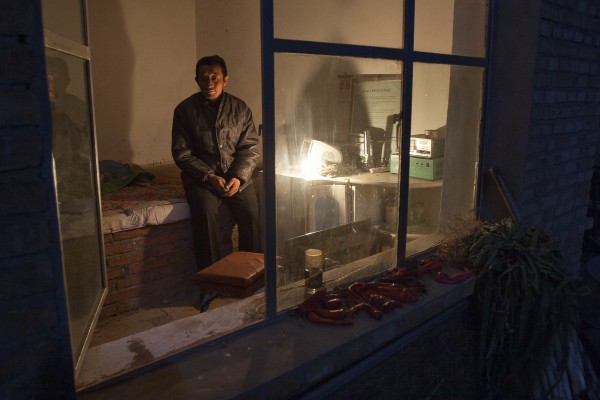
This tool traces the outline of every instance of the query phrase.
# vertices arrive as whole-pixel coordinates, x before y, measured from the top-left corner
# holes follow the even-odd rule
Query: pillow
[[[264,255],[261,253],[245,252],[234,252],[193,275],[191,279],[199,287],[206,290],[211,290],[220,293],[229,287],[243,290],[233,290],[239,294],[245,294],[251,290],[252,292],[263,286],[264,264]],[[234,297],[241,297],[237,295]]]

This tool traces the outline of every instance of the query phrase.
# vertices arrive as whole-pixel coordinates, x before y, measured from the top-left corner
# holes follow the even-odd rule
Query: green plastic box
[[[429,180],[437,180],[442,179],[443,173],[443,157],[435,158],[428,158],[410,157],[409,177],[412,177]]]
[[[390,173],[394,174],[398,174],[399,170],[399,154],[395,153],[392,153],[390,156]]]

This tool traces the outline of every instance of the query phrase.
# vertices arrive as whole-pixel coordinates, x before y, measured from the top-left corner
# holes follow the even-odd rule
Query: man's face
[[[200,90],[204,97],[209,100],[216,100],[222,93],[224,88],[227,84],[229,77],[224,77],[220,66],[216,65],[210,66],[203,65],[199,67],[198,75],[195,79],[200,88]]]
[[[53,103],[58,101],[62,98],[66,91],[66,87],[68,83],[65,81],[64,77],[59,74],[55,72],[49,71],[47,75],[48,92],[50,101]]]

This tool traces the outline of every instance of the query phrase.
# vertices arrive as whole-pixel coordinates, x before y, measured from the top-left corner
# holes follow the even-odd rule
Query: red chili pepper
[[[297,306],[297,311],[302,315],[306,315],[311,312],[317,309],[321,305],[324,300],[326,296],[326,290],[319,290]]]
[[[332,310],[341,308],[342,306],[342,300],[339,298],[331,298],[326,300],[322,302],[322,307],[328,310]]]
[[[363,295],[366,285],[362,282],[355,282],[348,287],[348,297],[353,299],[354,300],[358,303],[368,302],[368,298],[367,297]]]
[[[401,268],[396,267],[391,270],[390,274],[387,275],[379,279],[382,282],[387,282],[391,283],[401,281],[407,274],[408,269],[403,267]]]
[[[356,304],[363,303],[365,302],[361,300],[360,301],[355,298],[351,296],[349,296],[344,299],[349,308]]]
[[[371,305],[367,303],[360,303],[353,306],[350,311],[353,314],[357,313],[361,311],[365,311],[374,319],[378,320],[382,318],[383,317],[383,313],[376,308]]]
[[[372,282],[369,282],[365,283],[365,290],[369,292],[378,290],[379,286],[383,284],[389,285],[393,285],[395,283],[390,283]]]
[[[326,318],[337,320],[341,320],[346,319],[349,315],[349,313],[343,309],[339,308],[341,309],[330,310],[322,308],[317,308],[314,312],[321,317]]]
[[[385,302],[385,298],[378,292],[373,290],[369,290],[362,296],[367,299],[367,303],[368,303],[375,307],[379,309],[383,304]]]
[[[349,290],[357,292],[363,292],[367,290],[368,288],[368,284],[364,282],[353,282],[348,288]]]
[[[386,297],[388,297],[399,302],[404,303],[412,303],[418,301],[419,292],[417,288],[413,287],[408,287],[404,288],[381,288],[381,294]]]
[[[421,274],[437,272],[442,270],[443,266],[443,265],[442,261],[438,259],[428,258],[429,259],[424,259],[420,261],[418,268],[418,269]]]
[[[438,271],[434,277],[437,282],[442,283],[450,283],[448,284],[456,283],[460,283],[465,281],[473,275],[472,271],[468,271],[457,273],[450,275],[442,271]]]
[[[350,297],[349,296],[349,292],[348,288],[342,288],[338,290],[337,294],[338,298],[342,298],[342,299]]]
[[[399,283],[391,282],[375,282],[375,290],[379,290],[381,288],[398,288],[403,287],[398,284]]]
[[[327,318],[322,317],[317,314],[318,313],[313,312],[309,312],[307,316],[307,318],[309,321],[318,323],[334,325],[352,325],[352,320],[350,319],[338,320]]]
[[[402,304],[394,300],[389,300],[388,298],[382,305],[381,309],[384,313],[388,313],[392,311],[397,308],[401,308]]]

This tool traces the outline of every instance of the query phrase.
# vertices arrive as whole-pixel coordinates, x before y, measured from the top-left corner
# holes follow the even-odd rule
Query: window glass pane
[[[52,31],[64,37],[82,44],[87,44],[85,40],[83,9],[81,0],[42,0],[42,11],[44,28]]]
[[[323,281],[328,289],[378,273],[395,265],[398,182],[398,175],[389,172],[390,153],[395,149],[397,120],[393,117],[401,111],[402,63],[394,61],[307,55],[275,54],[276,211],[278,270],[278,309],[290,308],[303,299],[306,292],[305,267],[315,260],[324,265],[325,273],[315,275]],[[320,249],[321,255],[311,256],[307,249]]]
[[[461,219],[472,214],[475,206],[474,199],[477,174],[478,149],[482,99],[483,68],[471,67],[415,63],[414,68],[411,144],[409,150],[410,162],[409,173],[410,177],[407,225],[407,256],[423,251],[439,242]]]
[[[479,57],[485,56],[488,4],[488,0],[417,0],[415,4],[415,23],[414,48],[419,51],[468,56]]]
[[[356,0],[349,2],[345,0],[330,0],[326,1],[318,0],[274,0],[274,34],[276,38],[335,43],[364,45],[394,48],[403,48],[403,20],[404,2],[395,0]]]
[[[103,285],[102,261],[99,235],[98,202],[94,170],[94,147],[89,115],[89,103],[86,61],[69,55],[46,49],[46,62],[49,96],[51,105],[53,133],[53,156],[55,167],[61,238],[68,304],[71,326],[71,339],[75,355],[79,354],[81,350],[99,300]]]

